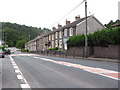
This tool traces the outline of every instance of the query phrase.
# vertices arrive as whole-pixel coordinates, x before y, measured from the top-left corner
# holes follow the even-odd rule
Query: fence
[[[31,51],[31,53],[40,54],[41,55],[54,56],[67,57],[83,57],[84,59],[84,50],[79,50],[75,51],[77,50],[73,51],[69,50],[65,51],[61,51],[53,50],[47,50],[43,51]]]

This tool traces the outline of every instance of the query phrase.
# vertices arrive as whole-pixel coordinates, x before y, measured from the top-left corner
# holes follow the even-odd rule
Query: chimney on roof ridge
[[[55,31],[56,29],[56,27],[52,27],[52,30]]]
[[[71,22],[66,19],[66,25],[70,23]]]
[[[79,15],[75,17],[76,22],[79,18],[80,20],[80,15]]]
[[[58,28],[62,27],[63,26],[58,23]]]

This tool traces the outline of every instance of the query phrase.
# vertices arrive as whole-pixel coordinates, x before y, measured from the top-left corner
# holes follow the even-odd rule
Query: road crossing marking
[[[70,63],[69,62],[57,61],[51,59],[36,57],[33,58],[37,58],[42,60],[51,62],[62,65],[66,66],[71,67],[82,69],[85,71],[93,73],[98,75],[102,75],[102,76],[111,78],[116,80],[120,80],[120,72],[110,70],[99,68],[91,67],[78,64]]]
[[[17,65],[12,57],[12,56],[9,55],[10,59],[14,69],[15,69],[15,73],[17,73],[17,77],[20,81],[20,83],[21,81],[20,86],[22,89],[27,88],[31,88],[27,81],[24,77],[22,73]]]

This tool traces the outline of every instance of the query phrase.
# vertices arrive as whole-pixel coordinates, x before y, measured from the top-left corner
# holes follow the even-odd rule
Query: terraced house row
[[[54,27],[53,26],[53,31],[49,33],[43,34],[45,35],[38,36],[33,40],[30,41],[25,44],[25,48],[29,50],[30,51],[41,51],[48,50],[48,48],[54,48],[56,47],[60,49],[65,49],[65,50],[69,49],[67,47],[67,40],[72,36],[78,35],[81,34],[85,34],[86,30],[86,19],[84,18],[80,18],[79,14],[78,16],[75,17],[75,21],[73,22],[69,22],[71,21],[66,20],[66,25],[63,26],[58,24],[58,28],[57,29]],[[90,33],[94,32],[98,30],[100,30],[104,28],[103,24],[96,18],[92,15],[87,17],[87,21],[88,25],[87,24],[88,32],[89,33]]]

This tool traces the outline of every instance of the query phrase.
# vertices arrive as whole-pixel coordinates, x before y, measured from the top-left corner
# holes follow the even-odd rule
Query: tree
[[[4,40],[5,38],[5,43],[10,47],[14,47],[18,45],[16,45],[19,40],[22,40],[29,41],[29,37],[31,40],[33,39],[38,35],[40,35],[46,32],[46,31],[49,32],[50,30],[49,29],[45,30],[40,28],[29,26],[31,27],[24,25],[18,25],[20,24],[6,22],[5,24],[4,22],[4,30],[5,36]],[[1,29],[0,31],[1,33]]]
[[[21,40],[17,41],[16,47],[21,49],[25,48],[25,43],[28,41],[24,40]]]

